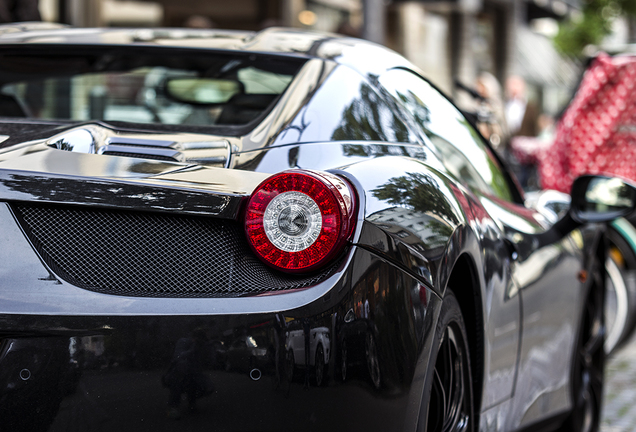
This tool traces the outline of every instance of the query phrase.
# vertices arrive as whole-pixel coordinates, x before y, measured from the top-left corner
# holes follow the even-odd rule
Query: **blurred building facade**
[[[196,25],[228,29],[259,30],[268,26],[279,25],[342,33],[365,38],[381,43],[403,54],[424,71],[431,80],[448,93],[454,94],[460,100],[465,96],[454,90],[453,79],[472,85],[480,71],[490,72],[502,82],[511,74],[522,75],[534,90],[533,96],[548,112],[555,113],[570,94],[570,89],[576,82],[579,72],[575,65],[564,60],[556,54],[548,37],[537,31],[555,25],[553,20],[577,13],[579,0],[273,0],[68,0],[40,0],[40,9],[45,20],[63,22],[80,26],[159,26],[176,27]]]

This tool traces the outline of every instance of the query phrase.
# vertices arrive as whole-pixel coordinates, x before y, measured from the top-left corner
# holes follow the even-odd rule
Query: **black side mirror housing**
[[[586,175],[577,178],[573,184],[571,192],[571,205],[569,211],[547,231],[537,236],[539,248],[553,243],[561,239],[573,230],[586,223],[597,223],[608,222],[620,217],[629,216],[636,208],[636,187],[622,179],[614,177],[595,175]]]
[[[636,207],[636,187],[619,178],[613,177],[585,175],[576,179],[573,184],[571,193],[572,201],[570,212],[573,219],[579,223],[600,222],[607,222],[617,218],[626,216],[632,213]]]

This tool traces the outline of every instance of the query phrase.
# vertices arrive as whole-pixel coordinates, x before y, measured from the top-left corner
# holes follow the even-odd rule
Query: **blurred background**
[[[570,98],[580,76],[584,59],[595,52],[599,45],[611,51],[621,50],[625,44],[636,41],[636,0],[431,0],[409,1],[391,0],[175,0],[0,0],[0,22],[34,21],[39,20],[69,24],[82,27],[96,26],[135,27],[207,27],[225,29],[258,30],[273,26],[284,26],[334,32],[367,39],[383,44],[404,55],[423,70],[429,78],[448,93],[456,97],[461,106],[467,97],[453,85],[454,80],[473,85],[481,72],[489,72],[502,84],[509,76],[521,76],[527,84],[527,96],[546,114],[554,116]]]

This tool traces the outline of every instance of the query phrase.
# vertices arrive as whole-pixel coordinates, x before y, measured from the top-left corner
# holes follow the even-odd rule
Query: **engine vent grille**
[[[46,142],[49,147],[60,150],[77,152],[129,157],[204,165],[214,167],[227,167],[230,156],[230,142],[224,139],[219,139],[209,135],[185,133],[157,134],[146,134],[140,133],[122,134],[96,124],[88,124],[68,129],[47,139]]]
[[[165,161],[178,162],[175,158],[169,156],[159,155],[144,153],[122,152],[110,151],[106,151],[102,153],[103,155],[118,156],[129,157],[140,158]]]
[[[280,273],[267,267],[254,256],[245,240],[241,225],[233,221],[185,216],[163,215],[159,214],[23,204],[13,204],[13,208],[26,233],[44,260],[58,276],[70,283],[85,289],[107,294],[142,297],[233,297],[308,287],[323,280],[334,272],[338,263],[322,274],[307,276],[297,276]]]

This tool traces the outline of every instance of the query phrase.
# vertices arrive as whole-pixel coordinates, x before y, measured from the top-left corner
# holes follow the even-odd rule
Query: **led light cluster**
[[[245,214],[245,227],[248,241],[258,256],[271,266],[290,272],[300,272],[313,270],[325,264],[340,251],[352,233],[354,224],[354,198],[350,187],[343,179],[331,174],[300,170],[291,170],[272,176],[259,185],[250,198]]]

